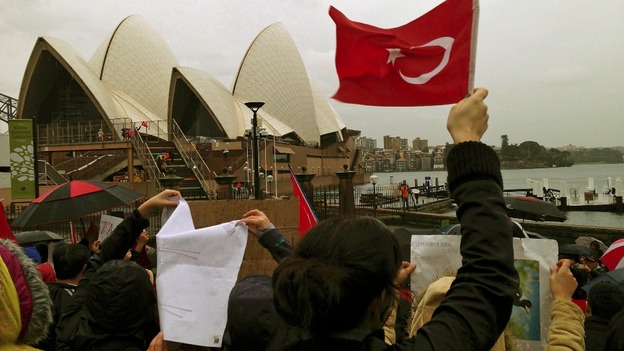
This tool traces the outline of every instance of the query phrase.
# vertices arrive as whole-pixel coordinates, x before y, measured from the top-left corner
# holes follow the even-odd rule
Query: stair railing
[[[172,129],[171,134],[173,137],[173,142],[187,166],[192,169],[202,188],[208,196],[208,198],[212,198],[214,193],[216,195],[216,187],[214,179],[214,174],[206,164],[194,145],[186,137],[175,120],[172,120]]]
[[[131,139],[134,151],[137,155],[144,169],[149,177],[155,184],[156,189],[161,192],[164,188],[158,179],[165,176],[158,166],[156,160],[150,150],[148,145],[143,139],[139,132],[135,132],[133,137]]]

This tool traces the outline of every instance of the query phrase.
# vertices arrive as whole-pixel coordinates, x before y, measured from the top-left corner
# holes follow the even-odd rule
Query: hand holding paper
[[[227,318],[227,309],[229,293],[236,281],[247,242],[247,226],[233,221],[210,227],[197,229],[194,228],[188,204],[183,199],[169,217],[157,236],[158,262],[157,283],[159,296],[158,301],[161,326],[166,340],[210,347],[220,347]]]
[[[168,207],[175,207],[178,203],[178,199],[182,198],[180,192],[176,190],[166,189],[160,193],[150,198],[143,203],[138,209],[142,216],[146,218],[152,210],[157,209]]]

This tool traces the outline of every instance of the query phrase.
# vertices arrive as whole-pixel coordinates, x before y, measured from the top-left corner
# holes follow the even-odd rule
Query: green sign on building
[[[9,121],[9,136],[10,156],[11,178],[11,195],[13,199],[33,199],[35,196],[35,167],[32,119],[13,119]]]

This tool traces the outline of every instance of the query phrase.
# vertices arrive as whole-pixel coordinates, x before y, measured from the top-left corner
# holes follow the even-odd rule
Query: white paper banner
[[[210,227],[188,230],[193,226],[190,211],[186,202],[183,199],[157,235],[157,280],[159,313],[161,326],[165,340],[209,347],[220,347],[227,319],[227,309],[229,294],[236,281],[247,242],[247,227],[234,221]]]

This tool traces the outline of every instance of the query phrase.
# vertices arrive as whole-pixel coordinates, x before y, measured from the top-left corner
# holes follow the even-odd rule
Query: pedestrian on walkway
[[[403,180],[403,181],[399,188],[400,195],[402,203],[402,208],[405,212],[409,207],[409,199],[411,190],[410,189],[405,180]]]

